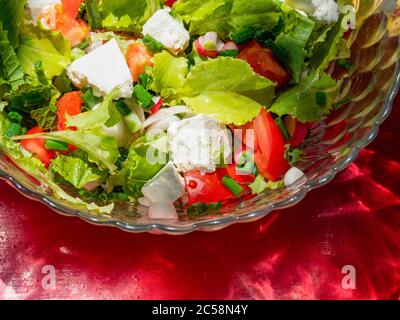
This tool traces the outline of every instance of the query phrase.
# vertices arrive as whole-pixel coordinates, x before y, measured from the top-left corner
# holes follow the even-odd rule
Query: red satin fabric
[[[93,226],[77,219],[60,216],[44,206],[25,198],[3,182],[0,187],[0,299],[36,299],[49,298],[74,299],[318,299],[400,299],[400,293],[400,114],[400,97],[392,114],[385,124],[377,140],[363,152],[355,163],[327,186],[311,192],[303,202],[293,208],[274,213],[258,222],[233,226],[215,233],[195,233],[185,236],[158,236],[147,234],[135,235],[112,229]],[[347,290],[342,287],[342,268],[346,265],[353,265],[356,271],[356,290]],[[56,289],[42,289],[42,268],[46,265],[54,265],[56,272]]]

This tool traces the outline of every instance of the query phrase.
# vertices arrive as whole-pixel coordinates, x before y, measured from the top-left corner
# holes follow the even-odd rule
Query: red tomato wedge
[[[72,18],[67,12],[63,10],[62,6],[56,6],[56,20],[55,29],[61,32],[64,37],[70,41],[72,47],[76,46],[83,41],[90,31],[90,27],[83,21],[79,19]]]
[[[286,70],[276,59],[273,53],[270,49],[262,47],[256,40],[252,40],[252,41],[248,43],[240,53],[239,52],[238,58],[247,61],[252,67],[255,72],[273,81],[277,82],[278,85],[281,86],[287,83],[290,79],[290,75]]]
[[[224,176],[228,174],[227,169],[219,169],[213,173],[205,173],[198,171],[191,171],[184,174],[184,177],[186,185],[186,190],[188,195],[189,205],[191,205],[200,202],[208,203],[217,202],[222,202],[233,198],[233,195],[221,182]]]
[[[285,150],[285,142],[279,128],[270,114],[266,110],[262,109],[258,116],[254,121],[254,128],[259,148],[254,155],[256,165],[260,174],[266,178],[273,181],[279,180],[288,168],[288,163],[284,156]]]
[[[146,48],[143,44],[138,43],[134,43],[128,46],[126,55],[126,59],[134,81],[138,80],[139,75],[145,73],[146,66],[153,67],[153,59],[152,61],[153,56]]]
[[[55,152],[51,150],[47,150],[45,147],[45,139],[41,138],[34,138],[30,139],[25,139],[21,141],[21,145],[24,149],[28,151],[34,155],[44,164],[47,169],[50,164],[51,160],[55,158]],[[28,130],[26,134],[28,135],[42,133],[44,132],[41,128],[37,127],[31,128],[33,129]]]
[[[229,165],[228,164],[227,171],[228,173],[231,178],[235,179],[238,183],[243,184],[248,184],[253,183],[256,177],[254,175],[250,174],[242,174],[236,169],[237,165],[238,164],[234,163]]]
[[[73,92],[67,93],[58,101],[57,106],[58,130],[63,131],[67,129],[77,129],[75,128],[68,128],[66,122],[66,113],[70,116],[74,116],[82,112],[82,104],[83,106],[82,93],[79,91],[75,91]]]
[[[76,19],[78,15],[81,4],[85,1],[83,0],[62,0],[62,4],[65,12],[71,19]]]

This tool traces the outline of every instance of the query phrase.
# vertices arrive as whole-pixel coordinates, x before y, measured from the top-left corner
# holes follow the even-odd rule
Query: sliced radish
[[[210,51],[206,50],[201,46],[200,41],[199,39],[195,41],[195,47],[197,52],[198,52],[200,56],[205,57],[216,58],[218,55],[218,51]]]
[[[163,104],[163,99],[161,97],[157,96],[158,97],[153,97],[153,101],[155,105],[151,108],[150,113],[153,114],[159,111],[161,108]]]
[[[220,51],[237,50],[239,50],[238,46],[232,41],[225,43],[224,45]]]

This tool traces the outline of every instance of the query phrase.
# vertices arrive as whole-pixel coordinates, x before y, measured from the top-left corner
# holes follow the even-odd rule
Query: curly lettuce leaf
[[[17,136],[12,139],[19,140],[30,138],[41,138],[54,140],[64,142],[73,145],[87,153],[89,157],[89,161],[93,162],[107,169],[113,174],[117,168],[115,164],[119,156],[119,152],[117,143],[115,139],[106,135],[100,130],[95,129],[90,131],[68,131],[46,132],[38,134],[21,136]]]
[[[280,116],[286,115],[290,115],[302,122],[310,122],[319,120],[328,114],[333,100],[333,96],[332,92],[337,88],[337,82],[333,80],[327,73],[314,72],[301,81],[301,83],[283,93],[271,107],[269,110],[270,111]],[[320,105],[317,100],[317,92],[325,92],[327,96],[327,101],[326,105]]]
[[[151,89],[157,92],[161,93],[162,96],[168,96],[183,86],[188,70],[188,60],[183,57],[176,57],[167,52],[168,51],[164,51],[155,55],[153,59],[154,63],[152,74],[153,80]]]
[[[99,5],[99,9],[100,13],[104,19],[102,22],[103,27],[109,30],[124,31],[131,31],[139,34],[143,25],[160,7],[160,0],[137,0],[133,1],[129,0],[102,0]]]
[[[17,50],[17,56],[25,72],[33,78],[36,78],[35,65],[36,62],[41,61],[43,65],[43,69],[45,74],[48,79],[61,75],[71,62],[71,48],[69,43],[59,32],[55,32],[38,27],[28,27],[20,37],[20,44]]]
[[[206,1],[194,0],[180,0],[175,3],[174,8],[177,13],[181,15],[183,19],[189,26],[189,30],[191,34],[196,34],[200,35],[210,31],[214,31],[218,33],[220,37],[226,38],[232,32],[240,30],[241,28],[251,26],[257,28],[272,28],[278,23],[280,15],[280,2],[275,0],[210,0]]]
[[[247,62],[237,59],[221,57],[216,59],[206,61],[193,67],[187,77],[181,89],[179,89],[174,97],[178,100],[182,100],[196,113],[202,113],[207,114],[217,119],[226,124],[242,125],[254,119],[260,111],[262,105],[269,106],[274,97],[274,93],[275,83],[255,73]]]
[[[84,188],[88,183],[97,182],[101,182],[101,176],[95,173],[88,163],[84,162],[82,159],[63,155],[59,154],[52,162],[50,166],[50,171],[59,175],[66,181],[72,184],[75,188],[80,189]]]
[[[18,39],[19,31],[19,25],[23,19],[25,2],[24,0],[0,0],[0,21],[3,25],[4,30],[8,31],[8,38],[13,48],[17,47],[19,43]]]
[[[14,49],[9,41],[7,36],[8,32],[3,30],[3,26],[0,20],[0,74],[3,78],[4,84],[12,90],[16,90],[22,85],[26,83],[25,73],[19,61]]]

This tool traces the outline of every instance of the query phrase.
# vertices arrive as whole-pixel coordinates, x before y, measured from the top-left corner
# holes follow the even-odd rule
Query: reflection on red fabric
[[[129,234],[118,230],[93,226],[77,219],[63,217],[37,203],[26,199],[4,183],[1,183],[0,204],[0,298],[30,299],[35,298],[86,299],[225,299],[273,299],[313,298],[334,299],[400,299],[400,153],[398,148],[400,136],[400,97],[391,117],[386,123],[378,139],[362,153],[356,162],[327,186],[311,192],[307,198],[297,206],[284,211],[274,213],[259,222],[233,226],[215,233],[196,233],[180,237]],[[56,272],[56,288],[46,290],[41,287],[42,269],[46,265],[54,265]],[[346,265],[353,265],[356,271],[356,290],[342,289],[342,268]]]

